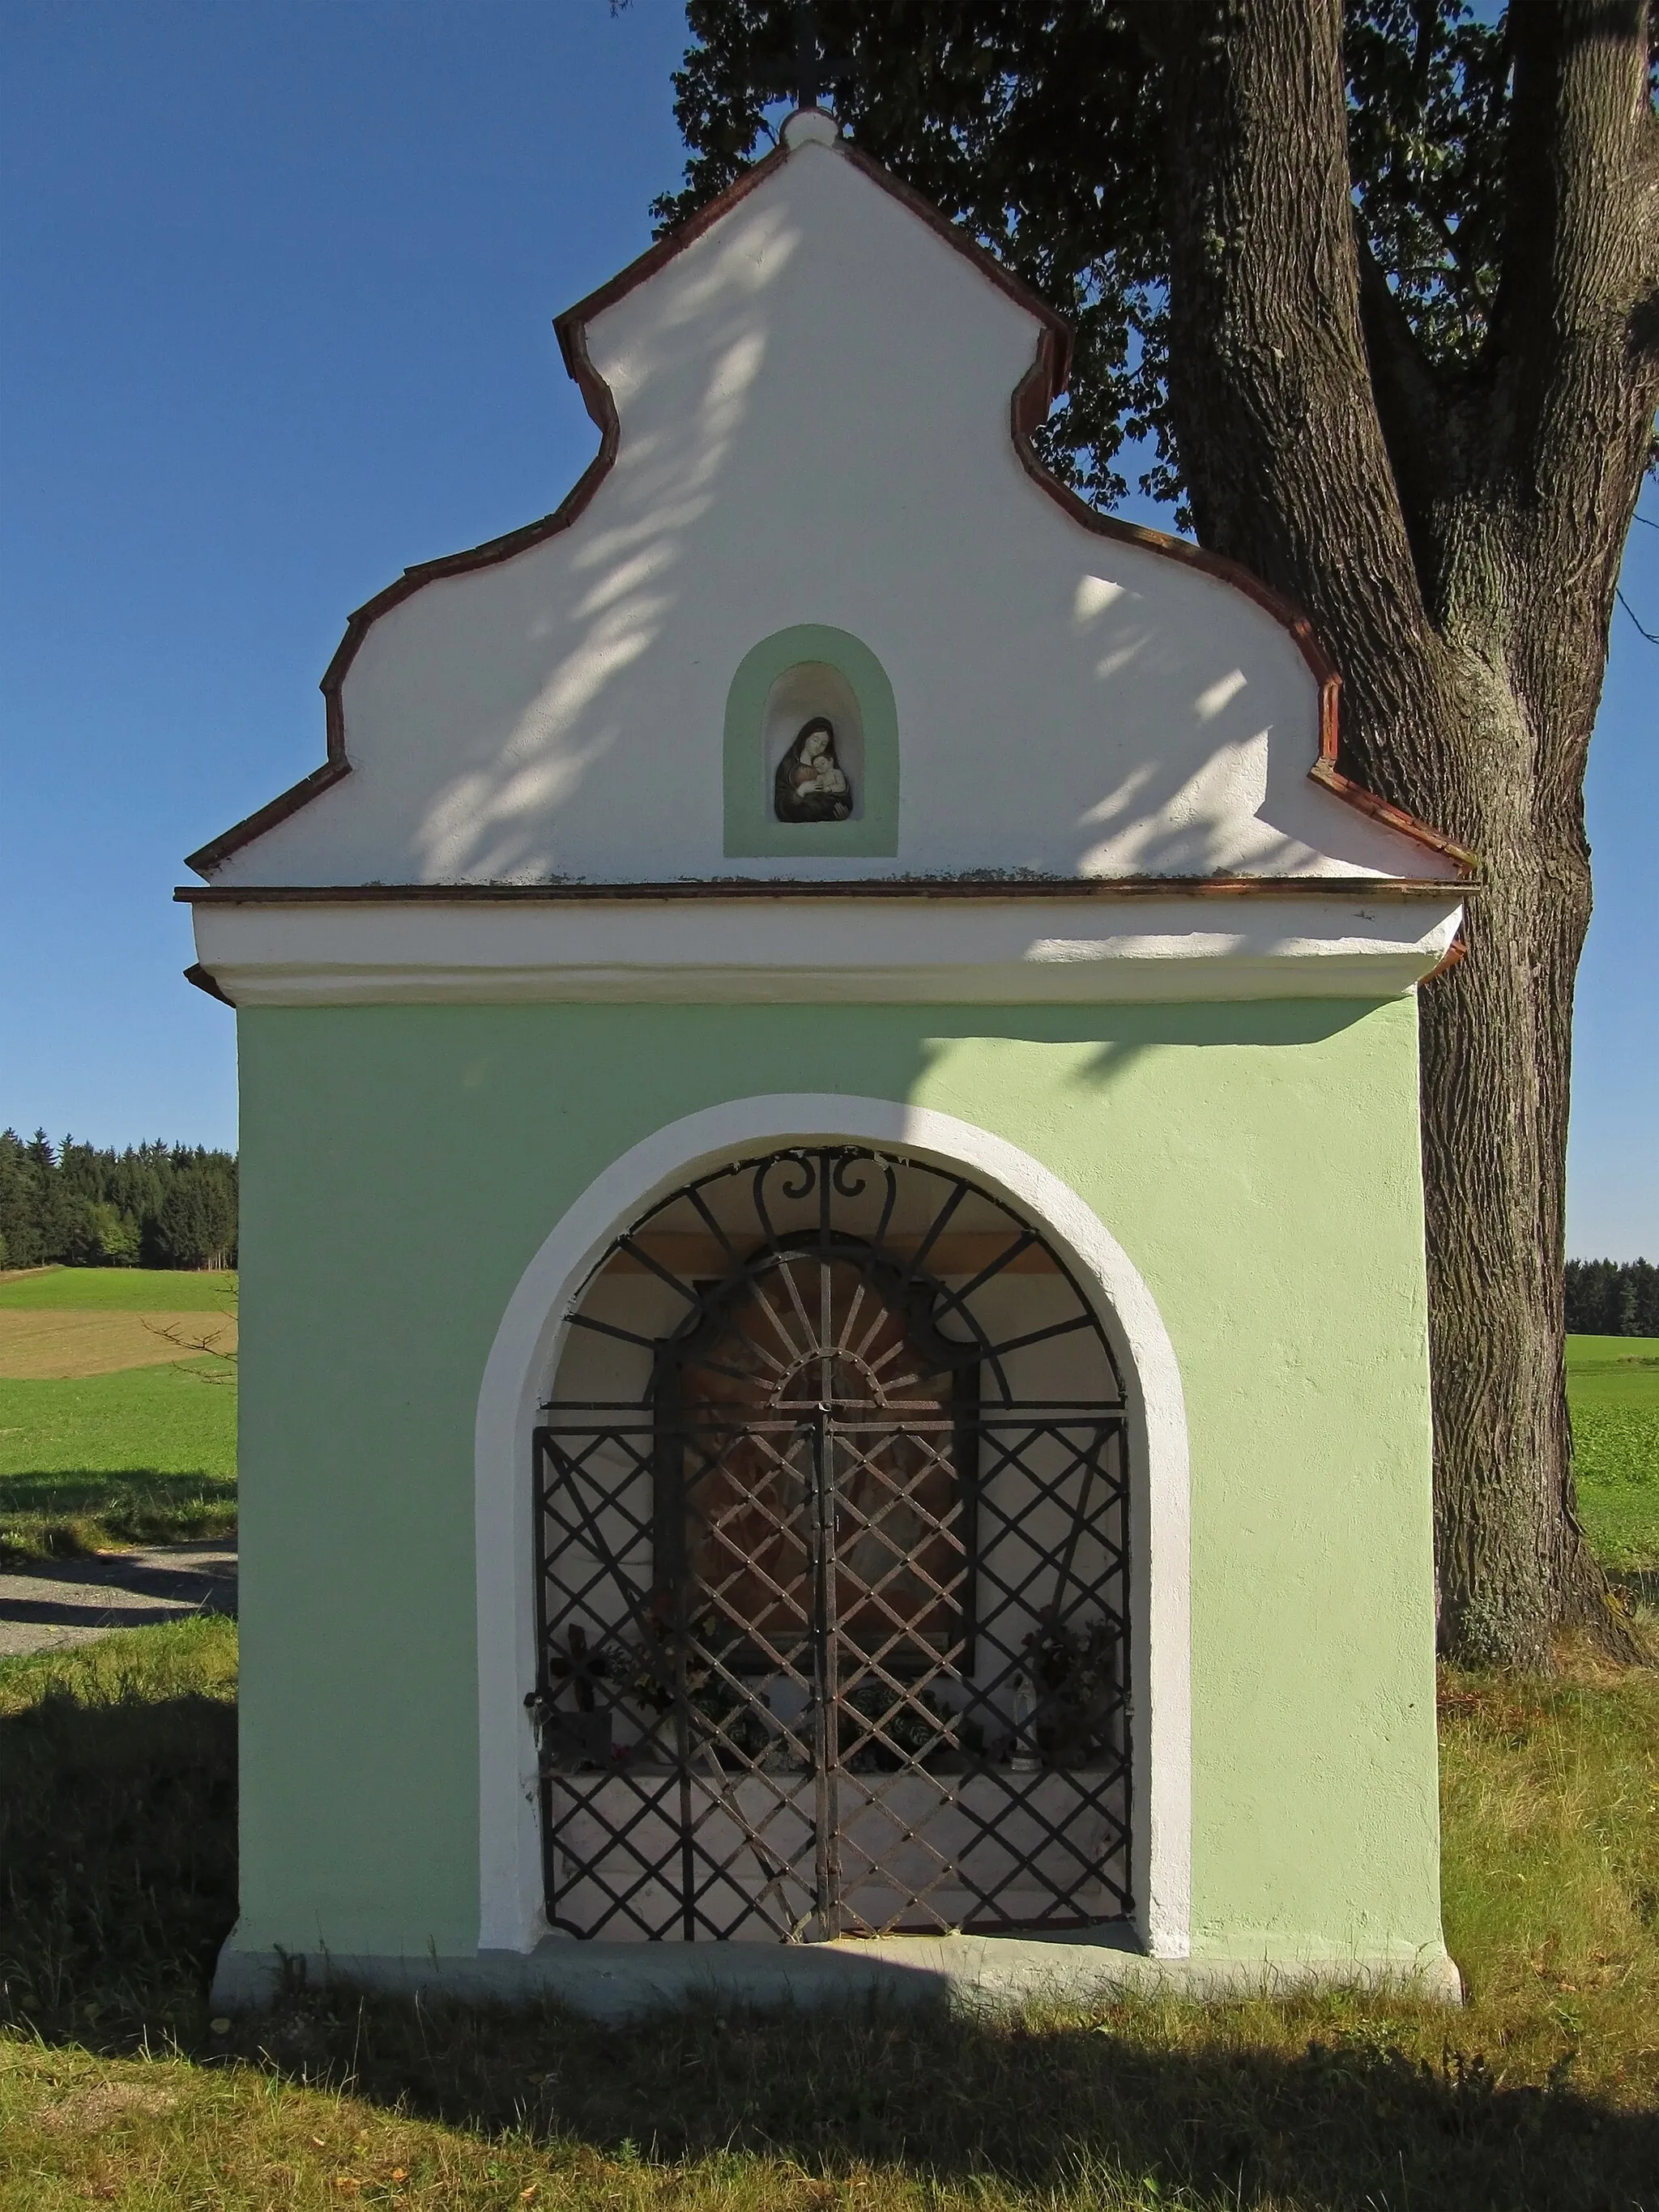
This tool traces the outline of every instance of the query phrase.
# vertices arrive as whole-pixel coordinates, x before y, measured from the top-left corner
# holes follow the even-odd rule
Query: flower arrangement
[[[1109,1747],[1109,1721],[1120,1698],[1118,1638],[1103,1616],[1076,1627],[1049,1619],[1024,1638],[1024,1677],[1032,1698],[1029,1726],[1042,1766],[1079,1768],[1096,1761]]]

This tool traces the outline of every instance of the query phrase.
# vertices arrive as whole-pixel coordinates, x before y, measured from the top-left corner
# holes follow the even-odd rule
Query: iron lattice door
[[[896,1930],[1077,1926],[1128,1911],[1127,1564],[1122,1389],[1097,1321],[1059,1261],[998,1201],[935,1169],[837,1148],[744,1163],[674,1195],[615,1246],[575,1322],[642,1381],[634,1399],[555,1395],[536,1434],[541,1676],[537,1693],[550,1918],[573,1934],[614,1937],[807,1939]],[[676,1324],[657,1335],[631,1325],[653,1301]],[[1096,1397],[1037,1389],[1056,1381],[1093,1385]]]

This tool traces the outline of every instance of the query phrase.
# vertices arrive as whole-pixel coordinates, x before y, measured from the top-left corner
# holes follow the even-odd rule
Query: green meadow
[[[0,1311],[234,1311],[240,1279],[234,1271],[212,1272],[57,1267],[18,1275],[0,1284]]]
[[[234,1528],[235,1358],[182,1354],[176,1362],[73,1380],[0,1381],[0,1557],[35,1557],[120,1544],[222,1535]],[[1568,1372],[1581,1516],[1599,1555],[1617,1572],[1645,1576],[1659,1571],[1659,1339],[1577,1336],[1568,1338]],[[54,1269],[0,1284],[0,1330],[7,1313],[234,1313],[237,1275],[119,1269]]]
[[[71,1555],[106,1548],[223,1536],[235,1527],[235,1360],[182,1351],[176,1361],[64,1380],[0,1380],[0,1560]],[[7,1313],[201,1313],[205,1320],[236,1310],[235,1274],[64,1267],[0,1284],[0,1332]]]
[[[235,1392],[233,1364],[209,1357],[72,1381],[0,1381],[0,1560],[71,1555],[122,1547],[228,1535],[235,1527]]]
[[[1568,1338],[1568,1386],[1581,1519],[1599,1556],[1613,1570],[1652,1576],[1659,1568],[1659,1339],[1578,1336]]]

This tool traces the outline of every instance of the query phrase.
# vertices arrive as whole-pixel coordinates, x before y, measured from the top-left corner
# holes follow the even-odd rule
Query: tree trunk
[[[1647,120],[1644,7],[1516,2],[1511,256],[1495,312],[1490,371],[1450,385],[1430,367],[1356,240],[1346,148],[1340,0],[1168,0],[1155,33],[1167,83],[1166,202],[1171,251],[1170,400],[1199,535],[1305,606],[1344,674],[1342,752],[1349,773],[1482,856],[1486,877],[1468,904],[1464,959],[1422,994],[1423,1106],[1436,1448],[1436,1518],[1443,1647],[1469,1661],[1546,1666],[1559,1628],[1588,1621],[1616,1643],[1625,1635],[1576,1521],[1565,1401],[1561,1276],[1572,984],[1591,905],[1581,794],[1620,552],[1641,478],[1656,392],[1653,356],[1632,338],[1653,283],[1652,195],[1636,189]]]
[[[1565,836],[1534,821],[1534,716],[1511,696],[1498,743],[1470,749],[1467,727],[1426,732],[1413,787],[1448,822],[1455,821],[1486,863],[1486,879],[1470,902],[1463,934],[1468,957],[1421,994],[1422,1112],[1434,1393],[1437,1565],[1442,1645],[1467,1662],[1547,1666],[1553,1633],[1571,1621],[1612,1627],[1603,1579],[1581,1535],[1575,1509],[1565,1384],[1562,1285],[1566,1139],[1573,980],[1590,912],[1589,855],[1577,820]]]

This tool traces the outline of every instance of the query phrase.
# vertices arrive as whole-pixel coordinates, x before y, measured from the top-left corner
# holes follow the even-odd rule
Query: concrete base
[[[511,2004],[555,1999],[599,2020],[620,2021],[689,2002],[714,2001],[746,2006],[930,2001],[972,2009],[1046,2000],[1067,2004],[1099,2002],[1126,1993],[1215,2000],[1326,1988],[1391,1989],[1446,2004],[1462,2002],[1462,1977],[1443,1948],[1412,1956],[1162,1960],[1147,1957],[1125,1933],[1103,1929],[1097,1937],[1061,1941],[1015,1937],[896,1937],[793,1946],[740,1942],[665,1944],[545,1940],[531,1953],[479,1952],[468,1956],[309,1955],[293,1958],[311,1983]],[[236,1950],[234,1931],[218,1959],[211,2000],[220,2011],[258,2008],[271,1998],[283,1965],[277,1953]]]

